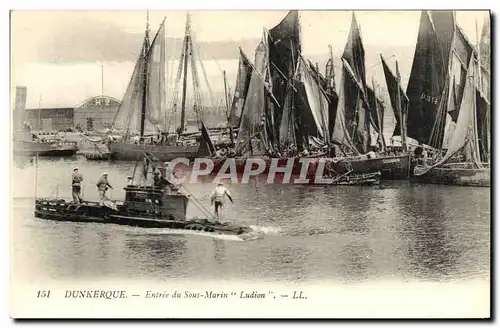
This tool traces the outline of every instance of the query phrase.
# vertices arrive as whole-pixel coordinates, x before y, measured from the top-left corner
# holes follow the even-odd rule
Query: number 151
[[[40,298],[49,298],[50,296],[50,290],[46,291],[48,290],[39,290],[37,293],[37,297]]]

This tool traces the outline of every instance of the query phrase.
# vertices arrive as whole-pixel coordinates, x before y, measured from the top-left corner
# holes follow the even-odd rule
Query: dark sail
[[[386,83],[391,103],[394,113],[396,121],[396,125],[392,136],[401,136],[401,113],[397,110],[399,98],[401,101],[401,110],[407,110],[408,106],[408,102],[405,94],[400,85],[398,86],[397,78],[392,73],[384,59],[381,57],[382,64],[384,72]],[[398,89],[400,94],[398,98],[398,94],[397,96]],[[402,113],[407,114],[408,113]]]
[[[480,157],[482,162],[487,162],[489,157],[488,155],[489,153],[489,137],[488,114],[488,104],[486,100],[479,91],[476,91],[476,111],[478,134],[479,143]]]
[[[366,153],[370,144],[370,113],[364,101],[364,96],[366,92],[365,57],[364,49],[355,15],[353,14],[350,30],[346,46],[342,57],[349,65],[352,72],[346,71],[344,66],[343,82],[345,95],[344,100],[345,120],[346,126],[351,137],[359,152]]]
[[[376,95],[375,91],[371,88],[367,86],[367,96],[369,104],[371,109],[369,113],[370,113],[370,118],[373,126],[375,130],[378,134],[378,141],[380,148],[385,150],[385,140],[383,136],[384,113],[385,111],[384,105],[380,99]]]
[[[443,57],[443,63],[444,67],[448,67],[450,50],[453,44],[455,28],[455,15],[453,11],[440,11],[429,11],[429,12],[440,47],[440,50]]]
[[[288,86],[289,80],[293,78],[301,49],[300,38],[300,32],[298,11],[292,10],[287,15],[278,25],[268,31],[269,63],[270,83],[272,87],[272,92],[278,103],[281,108],[274,105],[273,111],[274,131],[273,135],[279,135],[279,129],[287,92],[293,91]]]
[[[429,144],[436,119],[438,115],[443,93],[448,75],[448,68],[445,66],[448,61],[449,52],[443,53],[442,45],[447,43],[439,40],[431,20],[428,12],[424,11],[421,15],[420,24],[414,58],[406,93],[410,102],[408,111],[407,130],[408,136],[424,144]],[[431,145],[440,149],[442,142],[442,136],[436,140]],[[439,126],[436,130],[442,130]]]
[[[234,93],[234,95],[228,121],[230,127],[237,128],[239,125],[241,114],[247,94],[252,72],[252,66],[250,62],[240,47],[240,54],[238,72]]]
[[[203,151],[207,153],[202,155],[214,156],[215,152],[215,147],[211,139],[208,131],[204,123],[203,119],[200,120],[201,124],[201,133],[202,139],[200,145],[200,151],[205,150]]]

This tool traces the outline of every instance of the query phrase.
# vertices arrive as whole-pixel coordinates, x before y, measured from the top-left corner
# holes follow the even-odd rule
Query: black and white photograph
[[[486,319],[491,318],[491,125],[491,11],[486,10],[167,10],[145,8],[141,10],[10,10],[10,171],[11,204],[9,221],[10,249],[9,315],[17,319],[68,318],[103,318],[217,319],[240,318],[419,319],[463,318]]]

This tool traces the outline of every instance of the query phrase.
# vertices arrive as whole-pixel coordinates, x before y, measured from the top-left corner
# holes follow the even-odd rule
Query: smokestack
[[[24,111],[26,107],[27,91],[27,87],[25,86],[16,86],[16,95],[15,110],[19,110]]]
[[[27,87],[25,86],[16,86],[16,92],[14,112],[14,124],[15,130],[19,130],[23,128],[24,119],[26,106],[27,92]]]

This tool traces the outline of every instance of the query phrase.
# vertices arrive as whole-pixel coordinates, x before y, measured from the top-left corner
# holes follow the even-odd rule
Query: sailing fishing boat
[[[254,65],[240,55],[240,69],[243,73],[238,75],[237,89],[244,87],[245,92],[238,92],[238,102],[242,104],[238,122],[238,132],[235,144],[236,150],[236,169],[241,173],[245,168],[248,160],[255,157],[265,160],[266,166],[262,173],[267,173],[272,162],[277,160],[277,167],[293,164],[292,174],[297,175],[301,173],[304,163],[301,159],[305,157],[309,159],[306,171],[309,176],[315,176],[320,161],[328,155],[332,125],[330,114],[335,113],[337,97],[335,89],[333,70],[333,58],[326,66],[331,69],[326,79],[319,74],[319,68],[303,57],[301,51],[300,29],[298,11],[290,11],[279,24],[269,30],[264,29],[263,37],[255,52]],[[327,169],[328,173],[335,176],[346,174],[350,176],[353,184],[378,182],[375,174],[353,178],[350,171],[342,167],[340,171]],[[212,171],[216,174],[224,165],[226,158],[221,158]],[[233,117],[238,117],[239,109]]]
[[[414,174],[419,181],[442,184],[447,184],[490,187],[490,171],[489,164],[485,164],[481,163],[477,116],[477,91],[476,87],[477,79],[477,70],[474,62],[474,58],[471,58],[467,74],[467,78],[456,126],[446,153],[444,157],[435,164],[429,167],[426,162],[421,166],[416,166]],[[458,154],[460,154],[464,161],[448,163],[450,159]]]
[[[466,83],[468,64],[474,53],[473,47],[457,24],[454,11],[424,11],[421,15],[419,31],[411,73],[406,92],[409,100],[408,108],[407,135],[418,142],[421,149],[425,149],[440,157],[445,153],[457,119]]]
[[[352,168],[353,172],[360,173],[381,172],[381,179],[408,179],[410,170],[410,157],[409,153],[395,154],[387,154],[387,149],[383,134],[383,127],[384,105],[377,96],[375,85],[371,88],[367,85],[364,54],[364,48],[358,24],[354,12],[353,14],[348,39],[342,58],[342,72],[337,109],[334,124],[332,139],[335,149],[335,157],[332,162],[344,163]],[[371,128],[375,129],[379,136],[378,140],[379,146],[374,149],[371,145]]]
[[[194,107],[199,123],[202,108],[200,104],[201,98],[197,88],[198,84],[191,32],[190,14],[186,19],[186,26],[181,56],[176,79],[176,86],[173,96],[173,108],[170,114],[166,113],[165,60],[165,19],[164,19],[151,43],[149,39],[149,18],[147,24],[141,52],[137,61],[129,84],[122,102],[112,123],[112,128],[121,131],[121,140],[108,139],[108,146],[112,157],[116,159],[135,160],[145,152],[149,152],[162,161],[169,161],[177,157],[192,158],[196,157],[199,149],[199,141],[186,135],[186,104],[187,74],[188,64],[192,69],[193,82],[195,89],[195,103]],[[172,127],[172,121],[176,121],[177,108],[178,86],[182,76],[183,78],[180,122],[175,131],[170,131]]]
[[[435,163],[430,163],[424,158],[423,163],[415,168],[415,179],[419,181],[446,184],[481,186],[490,186],[489,159],[490,155],[489,144],[490,127],[489,122],[489,72],[481,63],[481,52],[479,48],[476,52],[461,30],[456,24],[453,11],[450,16],[453,23],[454,37],[450,53],[450,65],[446,75],[448,87],[446,101],[441,101],[442,105],[438,110],[435,120],[434,126],[438,126],[444,122],[443,116],[447,114],[446,123],[452,125],[445,130],[449,136],[442,136],[443,143],[441,147],[445,152],[444,156],[434,159]],[[467,57],[468,64],[464,75],[464,61]],[[440,136],[435,134],[430,141],[439,140]],[[489,26],[485,24],[485,28],[489,29]],[[483,35],[490,33],[483,31]],[[433,127],[433,131],[440,131]],[[458,80],[458,85],[454,82]]]
[[[228,117],[228,125],[231,129],[236,130],[239,128],[241,117],[242,112],[248,92],[249,87],[253,70],[253,66],[244,51],[240,47],[239,49],[240,53],[239,58],[238,70],[234,93]]]

